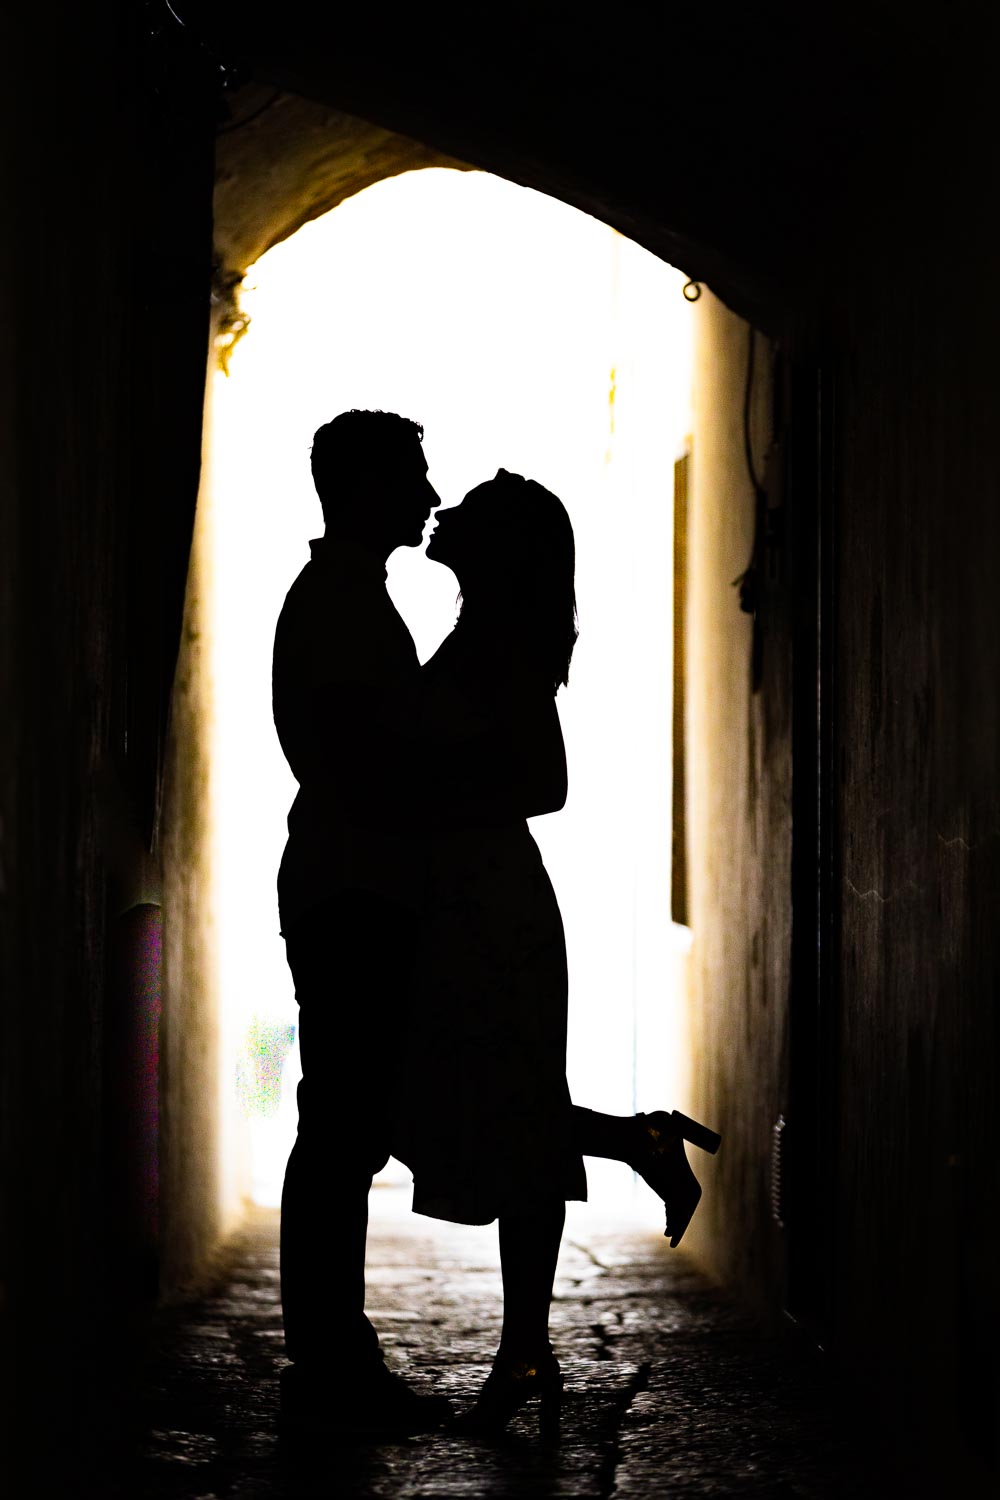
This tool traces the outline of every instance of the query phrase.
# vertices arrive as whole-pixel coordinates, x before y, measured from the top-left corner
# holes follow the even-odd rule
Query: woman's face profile
[[[512,519],[494,491],[494,482],[487,482],[472,489],[459,505],[435,512],[435,525],[426,548],[426,556],[451,568],[458,576],[481,568],[482,563],[495,556],[505,536],[508,524]]]

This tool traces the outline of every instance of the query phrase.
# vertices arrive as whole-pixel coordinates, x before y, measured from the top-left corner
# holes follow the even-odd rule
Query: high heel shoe
[[[665,1237],[670,1237],[671,1248],[677,1248],[702,1195],[702,1189],[687,1160],[684,1145],[685,1140],[712,1154],[718,1151],[721,1141],[720,1135],[677,1111],[659,1112],[635,1115],[635,1122],[640,1132],[640,1139],[630,1165],[662,1199],[666,1213]]]
[[[563,1378],[558,1362],[550,1347],[539,1359],[512,1361],[498,1355],[472,1409],[453,1420],[451,1430],[462,1435],[493,1437],[501,1435],[514,1414],[536,1396],[540,1397],[539,1416],[539,1435],[545,1441],[557,1441],[559,1436],[563,1387]]]

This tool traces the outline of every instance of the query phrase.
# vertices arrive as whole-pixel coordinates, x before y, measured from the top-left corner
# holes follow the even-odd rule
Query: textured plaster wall
[[[770,1133],[783,1101],[790,934],[790,795],[789,654],[779,609],[771,608],[761,691],[751,692],[752,618],[741,612],[734,580],[746,569],[754,538],[754,499],[744,454],[743,411],[749,327],[706,291],[698,305],[689,529],[688,820],[692,946],[690,966],[689,1029],[693,1079],[692,1112],[725,1136],[716,1159],[690,1152],[706,1194],[689,1233],[691,1246],[710,1271],[761,1305],[780,1305],[781,1247],[769,1211]],[[771,436],[768,344],[758,337],[751,422],[758,473],[762,471]]]
[[[211,489],[203,482],[197,508],[167,748],[163,821],[164,993],[161,1038],[161,1286],[171,1296],[202,1279],[226,1225],[220,1141],[219,1029],[212,816],[212,778],[213,682],[211,642],[208,635],[212,574]]]

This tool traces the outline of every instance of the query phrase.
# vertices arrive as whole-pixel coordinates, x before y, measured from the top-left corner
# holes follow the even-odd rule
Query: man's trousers
[[[288,1358],[317,1372],[361,1370],[382,1358],[377,1336],[365,1313],[365,1260],[369,1192],[373,1178],[390,1157],[396,1106],[401,1094],[403,1051],[418,935],[416,914],[373,893],[350,890],[300,918],[286,934],[286,950],[298,1002],[302,1079],[298,1086],[299,1131],[285,1171],[281,1216],[281,1293]]]

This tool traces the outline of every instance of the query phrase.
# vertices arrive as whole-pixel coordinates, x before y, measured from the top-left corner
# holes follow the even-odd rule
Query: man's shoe
[[[381,1360],[364,1370],[331,1366],[323,1371],[292,1364],[280,1371],[281,1427],[288,1433],[322,1434],[334,1431],[365,1436],[404,1436],[433,1430],[443,1425],[452,1415],[451,1405],[443,1396],[418,1394],[401,1376],[390,1371]]]

